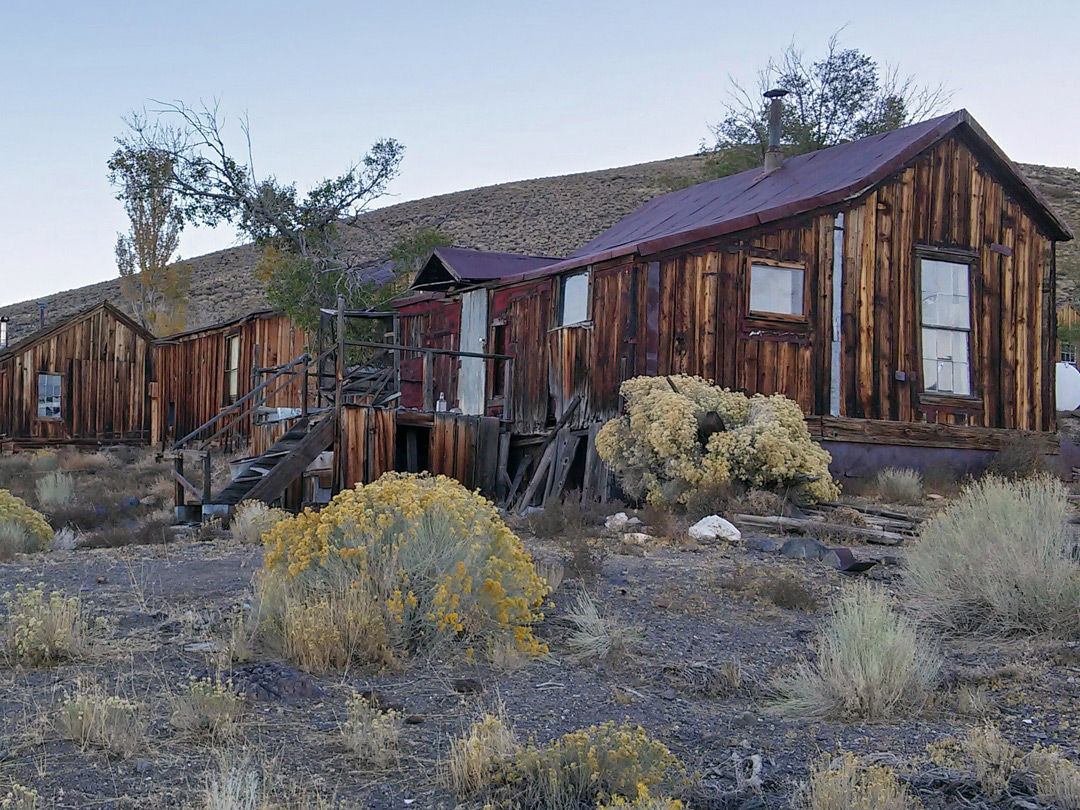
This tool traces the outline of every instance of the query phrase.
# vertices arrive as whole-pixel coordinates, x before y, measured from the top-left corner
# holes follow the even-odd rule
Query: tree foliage
[[[452,239],[444,232],[437,228],[419,228],[397,240],[390,250],[389,257],[399,278],[404,278],[411,281],[423,266],[435,248],[452,246]]]
[[[167,155],[152,149],[121,147],[108,160],[110,182],[118,189],[117,198],[123,202],[130,221],[128,233],[118,235],[115,249],[123,295],[137,321],[155,335],[164,335],[183,330],[186,321],[190,268],[173,258],[178,248],[182,222],[175,194],[164,181],[171,171],[171,161]]]
[[[302,323],[311,322],[320,306],[330,303],[339,293],[345,295],[351,308],[366,308],[373,291],[357,274],[366,263],[352,252],[341,235],[341,224],[358,215],[385,193],[389,183],[398,173],[405,147],[393,139],[377,140],[362,158],[336,177],[323,180],[302,194],[294,183],[281,182],[275,175],[259,175],[254,166],[248,122],[241,118],[240,127],[246,142],[246,157],[240,159],[226,142],[225,121],[216,104],[193,107],[181,102],[163,104],[155,111],[132,114],[127,120],[128,132],[120,141],[123,148],[150,149],[169,158],[169,173],[154,181],[177,198],[180,222],[212,226],[230,223],[240,235],[251,239],[263,250],[258,272],[267,284],[270,300]]]
[[[812,61],[794,42],[757,72],[756,87],[749,89],[733,78],[720,122],[710,127],[715,142],[702,145],[708,156],[705,169],[707,177],[720,177],[762,165],[767,145],[768,102],[761,95],[773,87],[787,90],[782,121],[782,145],[786,156],[797,155],[890,130],[922,120],[938,112],[952,97],[943,85],[924,85],[892,66],[881,67],[875,59],[857,49],[841,47],[838,32],[830,37],[824,56]]]

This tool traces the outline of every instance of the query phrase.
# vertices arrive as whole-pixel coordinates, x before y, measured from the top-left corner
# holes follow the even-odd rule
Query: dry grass
[[[3,595],[3,600],[7,613],[3,623],[4,654],[9,662],[33,666],[51,666],[63,661],[78,660],[87,656],[91,646],[90,626],[79,597],[66,597],[58,591],[53,591],[46,598],[42,584],[32,588],[17,585],[13,593]]]
[[[1062,810],[1080,810],[1080,766],[1066,758],[1057,751],[1047,750],[1037,750],[1028,755],[1029,767],[1034,776],[1037,790],[1040,797]]]
[[[634,658],[641,641],[640,631],[623,624],[613,617],[601,615],[596,604],[585,590],[581,590],[567,607],[566,620],[571,629],[566,641],[573,657],[580,661],[602,661],[615,668],[623,666]]]
[[[758,582],[756,586],[757,593],[759,598],[780,608],[811,613],[818,611],[820,607],[819,601],[812,591],[792,574],[785,574],[773,575],[771,573],[762,580]]]
[[[1023,756],[1013,745],[1002,736],[996,727],[988,724],[971,730],[963,741],[963,749],[975,767],[975,774],[984,795],[992,799],[1000,798],[1008,791],[1011,780],[1023,770]]]
[[[998,635],[1033,633],[1080,633],[1080,577],[1070,556],[1073,544],[1067,529],[1068,507],[1067,490],[1059,480],[1047,477],[1009,481],[989,476],[967,488],[960,499],[923,525],[920,542],[907,553],[907,585],[923,621],[945,631]]]
[[[1010,480],[1016,480],[1038,476],[1046,473],[1046,463],[1041,451],[1041,444],[1019,436],[1007,440],[994,456],[986,471],[990,475]]]
[[[217,679],[192,679],[174,694],[170,696],[171,715],[170,720],[173,727],[186,734],[198,737],[207,737],[213,740],[231,738],[241,731],[245,717],[246,706],[244,697],[236,692],[231,682]]]
[[[97,685],[79,685],[76,692],[67,696],[60,705],[55,720],[56,728],[60,736],[73,742],[84,750],[90,747],[100,748],[117,757],[127,757],[139,749],[144,743],[147,726],[140,706],[124,697],[107,693]]]
[[[396,764],[400,755],[399,745],[402,723],[399,713],[395,711],[381,711],[372,704],[366,696],[356,694],[347,703],[348,717],[341,730],[345,745],[356,755],[362,765],[370,768],[381,769]]]
[[[892,467],[880,470],[875,480],[875,489],[878,496],[881,500],[887,503],[915,505],[922,503],[923,499],[923,477],[917,470]]]
[[[940,662],[909,621],[895,612],[887,595],[865,583],[850,586],[834,604],[816,642],[816,660],[813,666],[801,663],[792,674],[779,678],[775,684],[777,695],[772,709],[789,716],[821,719],[878,721],[909,715],[922,709],[937,677]]]
[[[380,613],[373,602],[371,594],[343,579],[327,582],[323,591],[315,597],[302,597],[293,581],[285,581],[276,576],[268,575],[258,580],[258,603],[255,619],[261,635],[270,645],[302,669],[313,673],[345,668],[355,662],[365,665],[378,667],[394,665],[395,661]]]
[[[505,706],[500,702],[480,720],[471,724],[463,735],[451,739],[447,757],[439,764],[443,783],[462,800],[475,795],[489,785],[504,761],[516,755],[520,748],[513,730],[507,718]]]
[[[913,810],[921,805],[899,781],[891,769],[878,765],[865,766],[852,753],[846,752],[835,758],[826,755],[811,767],[810,776],[802,795],[802,806],[808,810]]]
[[[11,784],[10,788],[0,801],[0,810],[38,810],[41,806],[37,791],[15,782]]]
[[[538,537],[546,539],[553,539],[566,536],[580,536],[595,528],[601,521],[601,513],[598,506],[588,502],[583,503],[579,493],[569,491],[562,499],[554,500],[541,510],[525,516],[525,525],[529,532]]]

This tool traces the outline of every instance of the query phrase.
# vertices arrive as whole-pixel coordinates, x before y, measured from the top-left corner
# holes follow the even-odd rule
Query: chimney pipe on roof
[[[768,146],[765,156],[764,170],[766,174],[774,172],[781,167],[783,160],[780,143],[781,137],[781,123],[783,107],[781,99],[789,93],[783,89],[778,88],[767,91],[763,96],[769,100],[768,121]]]
[[[47,305],[45,302],[38,302],[39,312],[39,329],[43,329],[45,326],[45,313]]]
[[[8,342],[8,322],[9,320],[7,316],[0,316],[0,349],[4,349],[7,348]]]

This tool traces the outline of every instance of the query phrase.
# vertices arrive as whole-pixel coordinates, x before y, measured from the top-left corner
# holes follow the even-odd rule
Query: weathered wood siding
[[[515,358],[511,395],[510,411],[513,421],[513,432],[521,434],[538,433],[546,427],[549,413],[549,344],[548,335],[552,322],[552,279],[541,280],[494,290],[489,311],[491,320],[505,322],[506,336],[506,352]]]
[[[220,326],[161,340],[156,343],[157,416],[167,439],[179,439],[205,423],[229,405],[225,377],[227,336],[240,336],[240,351],[238,397],[246,395],[262,380],[254,374],[255,367],[268,368],[286,364],[306,353],[307,336],[292,320],[281,314],[260,313]],[[300,407],[302,403],[302,382],[299,377],[272,396],[265,404],[269,407]],[[237,430],[245,437],[250,435],[251,419],[245,418]],[[173,427],[167,426],[171,404],[175,415]],[[310,388],[313,397],[315,387],[313,383]]]
[[[149,440],[148,385],[151,373],[151,337],[108,306],[102,305],[72,319],[43,335],[0,361],[0,435],[15,439],[33,439],[45,441],[82,440]],[[40,373],[57,374],[62,377],[61,419],[38,419],[38,377]]]
[[[403,345],[452,350],[459,350],[461,311],[460,300],[440,297],[405,306],[399,310],[399,343]],[[460,358],[444,355],[434,355],[432,359],[432,402],[438,399],[440,392],[445,397],[448,409],[458,406],[458,378]],[[424,362],[422,353],[406,353],[400,364],[401,386],[401,407],[421,408],[423,404]]]

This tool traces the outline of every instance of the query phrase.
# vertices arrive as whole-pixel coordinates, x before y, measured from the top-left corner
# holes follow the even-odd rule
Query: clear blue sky
[[[106,180],[105,163],[126,112],[155,100],[220,98],[223,111],[250,115],[257,169],[304,186],[343,169],[379,137],[395,137],[408,147],[402,173],[384,204],[506,181],[631,164],[694,152],[716,119],[729,74],[751,81],[757,68],[794,38],[812,54],[842,25],[844,42],[931,82],[943,80],[956,92],[951,107],[967,107],[1014,160],[1079,167],[1080,2],[1069,0],[867,3],[847,7],[807,2],[493,2],[203,2],[5,2],[0,12],[0,305],[114,277],[113,244],[126,219]],[[235,243],[231,231],[184,233],[180,251],[187,258]]]

